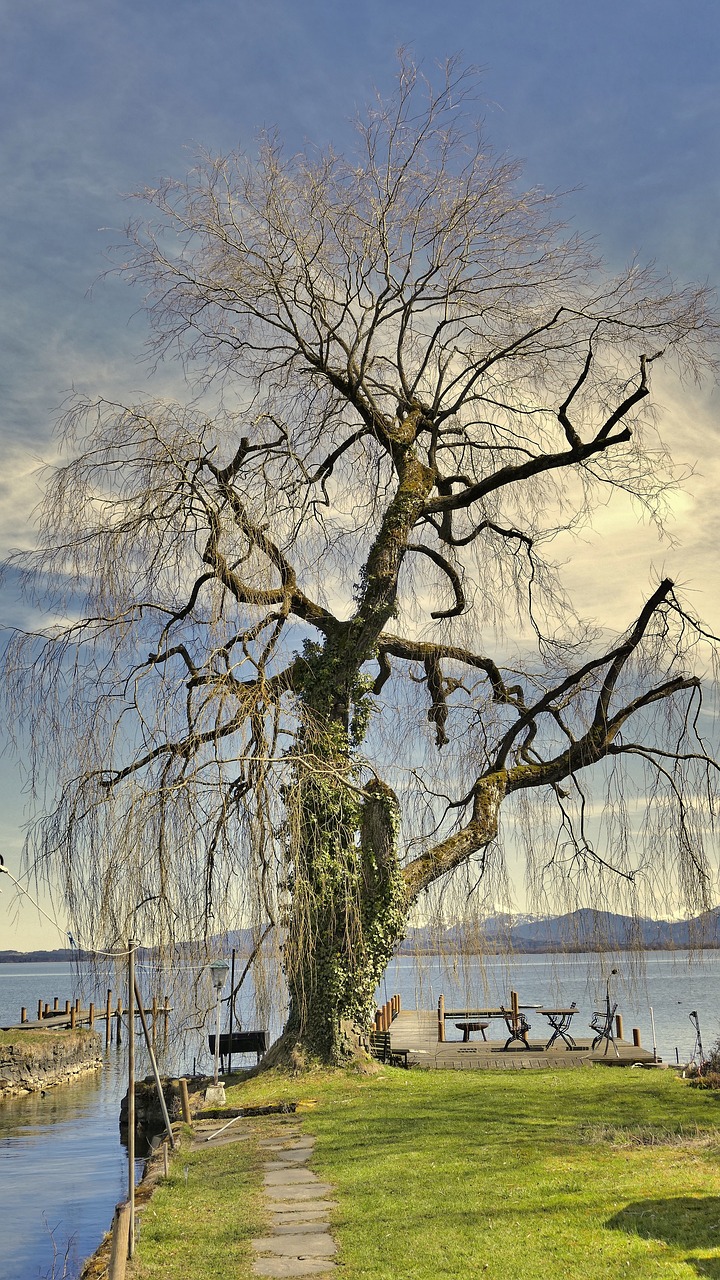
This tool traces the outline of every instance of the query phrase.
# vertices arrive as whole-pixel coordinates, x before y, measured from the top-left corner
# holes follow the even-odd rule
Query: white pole
[[[653,1060],[657,1061],[656,1035],[655,1028],[653,1007],[649,1006],[652,1031],[653,1053]]]
[[[218,986],[217,991],[216,1020],[215,1052],[214,1065],[214,1085],[217,1086],[219,1082],[219,1058],[220,1036],[221,1000],[221,994],[222,988]]]

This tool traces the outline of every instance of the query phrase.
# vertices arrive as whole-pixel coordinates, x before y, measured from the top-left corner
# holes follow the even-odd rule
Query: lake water
[[[388,968],[378,996],[380,1003],[397,991],[405,1008],[436,1009],[439,995],[444,994],[447,1007],[479,1007],[509,1003],[510,988],[518,990],[521,1005],[576,1002],[580,1010],[573,1023],[574,1036],[590,1035],[589,1020],[593,1011],[605,1008],[606,981],[610,977],[611,999],[623,1017],[625,1038],[630,1041],[632,1027],[639,1028],[643,1047],[653,1048],[651,1006],[653,1011],[657,1052],[667,1062],[688,1061],[695,1047],[695,1030],[688,1017],[691,1010],[698,1013],[705,1052],[720,1037],[720,952],[714,951],[697,958],[681,951],[623,955],[612,961],[596,954],[552,955],[547,954],[477,957],[398,957]],[[609,976],[614,966],[617,974]]]
[[[115,1204],[127,1195],[127,1154],[120,1142],[118,1122],[120,1099],[126,1090],[125,1055],[113,1045],[106,1056],[102,1071],[46,1093],[0,1102],[0,1280],[44,1280],[52,1275],[53,1239],[62,1256],[70,1239],[78,1261],[93,1251],[110,1223]],[[463,958],[401,957],[391,964],[378,993],[379,1003],[398,991],[405,1007],[435,1008],[441,992],[449,1006],[507,1002],[511,986],[520,993],[521,1004],[576,1001],[580,1009],[573,1028],[581,1036],[593,1010],[602,1007],[610,964],[601,956],[520,955],[511,957]],[[612,999],[618,1001],[629,1040],[631,1027],[639,1027],[644,1047],[653,1047],[649,1006],[653,1006],[658,1053],[667,1061],[688,1060],[695,1046],[695,1031],[687,1015],[698,1011],[706,1050],[720,1035],[720,952],[692,962],[686,953],[653,953],[643,956],[645,973],[636,971],[636,958],[622,956],[615,963],[619,973],[611,978]],[[39,1000],[88,998],[93,989],[81,990],[82,983],[72,966],[45,964],[0,964],[0,1026],[17,1023],[23,1005],[33,1018]],[[194,1031],[174,1053],[173,1070],[211,1070],[204,1031]],[[137,1074],[145,1074],[148,1069],[140,1054]],[[281,1011],[269,1029],[278,1033]],[[102,989],[97,1003],[105,1003]]]

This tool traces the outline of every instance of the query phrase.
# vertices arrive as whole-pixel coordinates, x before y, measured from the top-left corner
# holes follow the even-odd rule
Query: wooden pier
[[[548,1052],[545,1047],[548,1037],[534,1036],[531,1031],[528,1036],[529,1048],[514,1046],[504,1049],[505,1039],[497,1041],[478,1038],[465,1041],[459,1033],[457,1039],[440,1041],[438,1035],[438,1017],[436,1011],[398,1010],[388,1028],[392,1051],[407,1051],[407,1066],[449,1070],[486,1069],[504,1070],[581,1067],[597,1063],[614,1066],[630,1066],[634,1064],[651,1064],[655,1061],[653,1053],[616,1036],[617,1057],[611,1045],[592,1050],[592,1038],[575,1038],[576,1049],[568,1049],[562,1041],[556,1042]]]
[[[127,1011],[121,998],[114,1002],[112,990],[108,989],[104,1006],[90,1002],[86,1008],[81,1008],[79,997],[73,1002],[66,999],[62,1008],[58,997],[53,998],[52,1002],[38,1001],[36,1018],[29,1020],[25,1006],[21,1010],[19,1023],[1,1029],[5,1031],[63,1030],[86,1026],[94,1030],[98,1024],[105,1023],[105,1046],[109,1046],[113,1039],[118,1045],[122,1043],[124,1020],[127,1021]],[[169,1016],[172,1010],[166,994],[161,1004],[155,996],[146,1010],[150,1022],[152,1041],[156,1039],[158,1024],[162,1024],[161,1032],[165,1040],[168,1034]],[[135,1018],[141,1017],[136,1007]]]

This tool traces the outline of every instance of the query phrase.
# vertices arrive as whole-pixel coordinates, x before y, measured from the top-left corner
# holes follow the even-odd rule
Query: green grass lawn
[[[301,1116],[305,1130],[318,1136],[312,1167],[337,1188],[333,1231],[340,1247],[339,1275],[348,1280],[451,1280],[559,1277],[563,1280],[608,1280],[608,1276],[720,1278],[720,1096],[692,1089],[672,1073],[611,1068],[549,1072],[427,1072],[386,1069],[374,1077],[346,1071],[292,1077],[267,1073],[228,1090],[228,1106],[292,1099],[305,1101]],[[259,1214],[257,1157],[243,1144],[231,1149],[236,1170],[221,1174],[234,1187],[218,1216],[218,1233]],[[192,1270],[192,1239],[185,1240],[183,1280],[221,1274],[240,1280],[250,1277],[249,1251],[241,1249],[234,1270]],[[192,1193],[175,1170],[164,1201],[156,1201],[159,1225],[173,1201],[186,1221],[181,1205]],[[139,1275],[173,1280],[176,1273],[160,1263]],[[209,1166],[201,1175],[207,1181],[215,1176]]]
[[[140,1229],[135,1258],[128,1271],[134,1280],[239,1280],[252,1275],[251,1239],[264,1233],[266,1221],[256,1145],[252,1138],[236,1145],[189,1150],[184,1146],[172,1157],[169,1177],[160,1184],[149,1203],[139,1208]]]

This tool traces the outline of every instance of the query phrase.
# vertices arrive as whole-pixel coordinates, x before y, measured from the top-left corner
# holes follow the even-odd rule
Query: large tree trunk
[[[408,899],[397,856],[398,804],[393,791],[378,781],[370,784],[362,795],[328,767],[324,772],[316,757],[299,771],[293,804],[292,859],[292,902],[287,925],[284,961],[290,996],[290,1012],[283,1042],[308,1058],[338,1064],[352,1052],[346,1031],[368,1032],[375,1009],[375,992],[383,972],[406,928]]]

